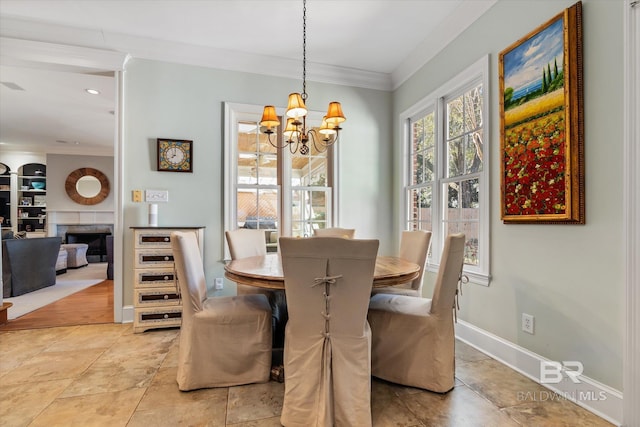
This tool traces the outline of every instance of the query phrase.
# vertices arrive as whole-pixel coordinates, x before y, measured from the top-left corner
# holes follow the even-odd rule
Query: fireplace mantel
[[[49,236],[57,236],[57,225],[82,225],[105,224],[113,224],[114,222],[115,215],[113,210],[47,210],[47,232]]]

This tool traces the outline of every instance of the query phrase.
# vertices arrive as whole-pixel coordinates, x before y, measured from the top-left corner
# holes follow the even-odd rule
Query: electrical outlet
[[[224,287],[223,278],[219,277],[220,278],[215,278],[215,290],[222,290]]]
[[[534,316],[526,313],[522,313],[522,330],[527,333],[532,334],[534,334]]]

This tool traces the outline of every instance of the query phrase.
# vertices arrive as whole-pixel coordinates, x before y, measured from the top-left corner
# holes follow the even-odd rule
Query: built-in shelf
[[[17,231],[36,232],[46,232],[46,188],[47,184],[46,177],[46,165],[38,163],[31,163],[21,166],[18,171],[17,184],[17,216],[16,220],[17,226]],[[28,216],[23,216],[23,211],[28,211]]]

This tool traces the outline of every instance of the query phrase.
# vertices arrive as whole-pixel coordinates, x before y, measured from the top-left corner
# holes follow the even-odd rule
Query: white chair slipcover
[[[355,234],[355,229],[349,229],[345,228],[333,227],[334,228],[314,229],[314,237],[340,237],[344,238],[353,239]]]
[[[230,231],[224,231],[232,260],[241,259],[256,256],[265,256],[267,252],[266,248],[265,231],[258,229],[238,229]],[[268,297],[271,291],[241,284],[236,284],[237,288],[237,295],[258,294],[266,294]]]
[[[284,328],[287,321],[287,314],[286,299],[282,290],[272,290],[236,283],[237,295],[264,294],[268,299],[272,312],[272,331],[273,341],[272,346],[274,350],[278,349],[273,360],[274,364],[280,364],[282,357],[282,349],[284,345]],[[225,232],[226,239],[228,244],[232,260],[241,259],[256,256],[265,256],[267,252],[266,248],[265,231],[258,229],[238,229]]]
[[[449,391],[454,387],[455,363],[455,345],[453,311],[456,292],[464,261],[464,250],[465,238],[464,234],[447,235],[432,299],[380,293],[371,297],[368,318],[372,332],[372,376],[396,383],[442,393]]]
[[[225,234],[230,251],[231,259],[240,259],[255,256],[262,256],[266,255],[266,248],[265,231],[258,229],[235,229],[237,230],[226,231]]]
[[[399,257],[405,260],[418,264],[420,267],[419,275],[412,281],[408,283],[395,286],[382,287],[373,289],[373,294],[382,293],[395,294],[422,297],[422,293],[424,270],[428,254],[431,237],[431,231],[416,230],[414,231],[403,231],[401,238]]]
[[[179,389],[183,391],[211,387],[221,387],[268,381],[271,367],[271,343],[272,339],[271,310],[265,295],[253,295],[211,298],[207,298],[204,270],[195,233],[189,232],[172,232],[171,239],[176,271],[182,299],[182,322],[180,336],[177,380]]]
[[[280,244],[285,282],[285,289],[289,311],[289,320],[286,326],[284,359],[285,391],[281,420],[283,426],[355,426],[362,427],[371,426],[371,410],[370,329],[366,318],[379,242],[375,240],[358,240],[339,238],[314,238],[306,239],[280,238]]]

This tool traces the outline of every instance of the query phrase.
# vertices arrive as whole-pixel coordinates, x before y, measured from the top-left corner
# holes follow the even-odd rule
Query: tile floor
[[[262,384],[184,392],[178,391],[175,381],[179,330],[171,329],[148,331],[142,334],[133,334],[131,324],[103,324],[0,332],[0,425],[5,426],[130,426],[231,426],[235,427],[278,426],[285,385],[275,382]],[[606,426],[612,425],[567,400],[547,399],[543,401],[523,399],[523,395],[535,397],[548,392],[541,386],[459,341],[456,348],[457,378],[455,389],[443,395],[395,385],[374,379],[372,388],[373,425],[378,426]]]

